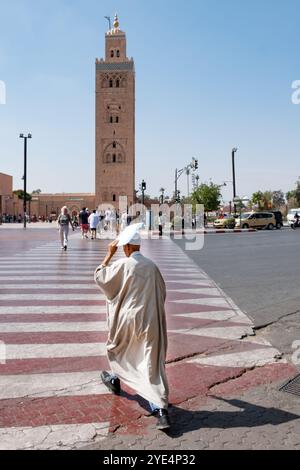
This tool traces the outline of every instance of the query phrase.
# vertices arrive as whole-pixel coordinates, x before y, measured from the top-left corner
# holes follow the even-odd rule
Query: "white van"
[[[291,226],[291,224],[295,221],[294,217],[296,213],[298,213],[300,217],[300,208],[296,209],[290,209],[287,216],[287,221],[289,226]]]

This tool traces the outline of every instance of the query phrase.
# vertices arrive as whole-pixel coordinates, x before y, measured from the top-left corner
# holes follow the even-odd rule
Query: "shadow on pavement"
[[[237,399],[225,399],[220,397],[212,396],[210,397],[240,409],[237,411],[191,411],[182,409],[175,406],[170,407],[170,416],[173,424],[171,430],[166,433],[170,438],[177,438],[189,432],[205,428],[219,428],[223,429],[245,427],[257,427],[267,425],[272,425],[274,426],[292,421],[300,418],[300,416],[286,411],[271,407],[269,408],[253,404]]]

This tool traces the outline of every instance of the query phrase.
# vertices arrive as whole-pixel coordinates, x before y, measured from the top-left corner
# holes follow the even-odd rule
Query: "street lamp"
[[[235,172],[235,153],[239,150],[236,147],[232,149],[232,166],[233,184],[233,201],[236,197],[236,189]],[[234,204],[234,213],[236,213],[236,204]]]
[[[164,188],[160,188],[159,192],[161,193],[160,200],[162,205],[163,203],[164,205],[164,196],[165,190]]]
[[[23,139],[24,139],[24,177],[23,175],[24,183],[23,205],[24,221],[24,229],[26,229],[26,222],[27,222],[26,218],[27,206],[26,202],[27,188],[27,139],[31,139],[33,135],[29,133],[26,137],[22,132],[19,137]]]

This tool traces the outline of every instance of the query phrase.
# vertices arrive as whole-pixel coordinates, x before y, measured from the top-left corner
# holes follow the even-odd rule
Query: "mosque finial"
[[[119,21],[118,16],[116,13],[114,20],[114,24],[113,22],[114,29],[118,29],[119,27]]]

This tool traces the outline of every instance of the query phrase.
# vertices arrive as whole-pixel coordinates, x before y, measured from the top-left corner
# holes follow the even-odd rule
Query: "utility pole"
[[[235,171],[235,153],[236,153],[238,149],[237,148],[233,148],[232,151],[232,167],[233,185],[233,201],[235,200],[236,196],[236,188]],[[234,212],[236,215],[236,204],[234,204]]]
[[[189,164],[185,167],[179,170],[176,167],[175,174],[175,202],[179,202],[178,199],[178,181],[180,177],[183,173],[186,173],[187,174],[188,182],[188,197],[189,195],[189,178],[190,170],[195,171],[197,168],[198,170],[198,160],[194,158],[193,158],[191,163]]]
[[[24,229],[26,229],[27,219],[26,221],[27,215],[27,139],[31,139],[33,137],[32,136],[29,132],[28,136],[23,135],[25,134],[20,134],[20,138],[24,139],[24,173],[23,180],[24,178],[23,201],[23,209],[24,225]]]

